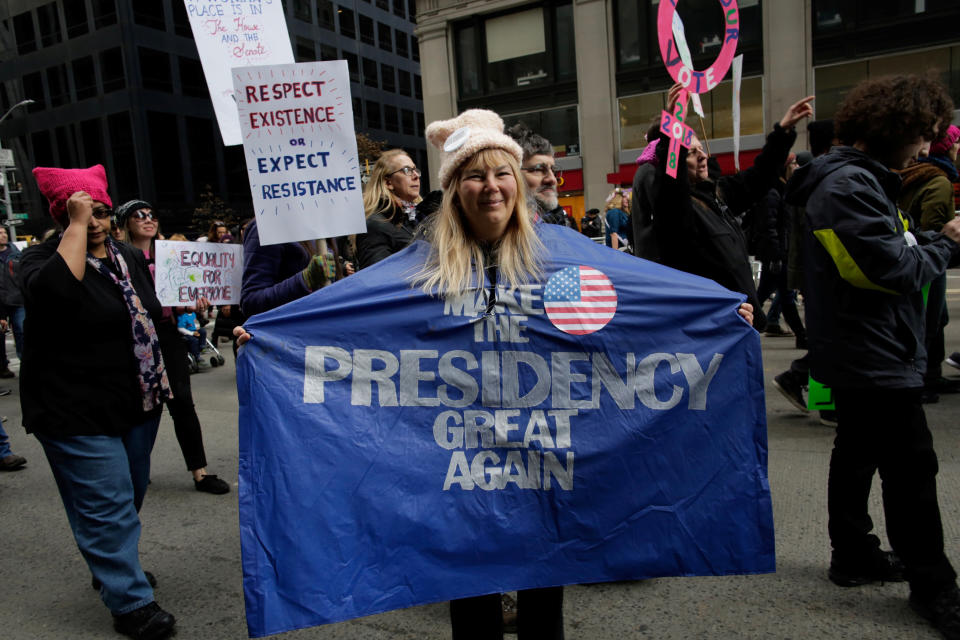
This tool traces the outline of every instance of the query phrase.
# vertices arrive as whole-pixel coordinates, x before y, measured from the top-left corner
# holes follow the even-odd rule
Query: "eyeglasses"
[[[114,215],[114,211],[112,209],[105,207],[102,207],[93,209],[92,214],[94,218],[99,219],[105,219],[110,218]]]
[[[421,174],[420,170],[415,167],[407,167],[403,167],[393,172],[386,174],[385,178],[401,172],[406,176],[409,177],[412,175],[419,177]]]
[[[137,220],[149,220],[153,221],[157,220],[157,216],[151,211],[139,210],[131,214],[131,218]]]
[[[562,174],[562,169],[555,165],[550,165],[543,163],[539,163],[529,167],[522,167],[521,170],[533,173],[545,177],[548,171],[553,174],[555,178],[560,178]]]

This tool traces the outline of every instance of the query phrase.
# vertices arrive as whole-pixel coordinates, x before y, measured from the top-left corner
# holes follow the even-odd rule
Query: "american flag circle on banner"
[[[617,306],[617,298],[614,286],[604,273],[591,267],[581,265],[568,267],[554,273],[549,279],[546,285],[543,298],[545,311],[552,324],[566,334],[581,335],[592,333],[602,328],[614,317]]]

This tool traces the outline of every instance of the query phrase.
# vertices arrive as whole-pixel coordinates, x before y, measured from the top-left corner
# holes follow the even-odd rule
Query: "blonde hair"
[[[609,211],[615,208],[623,210],[624,200],[625,195],[622,189],[618,187],[614,189],[608,197],[605,208],[605,211]],[[625,206],[629,207],[629,204]]]
[[[364,188],[362,198],[366,217],[370,217],[376,213],[383,213],[388,211],[400,201],[386,186],[387,174],[393,172],[393,160],[401,156],[410,158],[409,154],[402,149],[397,148],[384,151],[377,160],[370,172],[369,179]]]
[[[465,294],[471,287],[482,286],[485,268],[484,251],[469,229],[459,202],[458,191],[464,172],[474,168],[509,167],[518,186],[513,211],[503,235],[496,243],[498,270],[511,289],[539,278],[542,272],[541,258],[544,248],[534,229],[533,216],[527,205],[526,186],[514,155],[497,148],[487,148],[479,151],[455,171],[448,188],[444,192],[442,201],[434,223],[428,231],[431,247],[427,260],[420,271],[413,277],[413,285],[421,287],[427,294],[436,290],[444,297],[454,297]]]

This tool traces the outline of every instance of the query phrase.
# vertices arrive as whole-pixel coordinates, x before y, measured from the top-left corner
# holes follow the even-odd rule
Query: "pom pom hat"
[[[442,188],[447,189],[453,174],[465,161],[483,149],[500,149],[515,157],[518,164],[523,162],[523,153],[520,145],[503,132],[504,126],[502,119],[495,112],[481,109],[472,109],[464,112],[455,118],[431,123],[426,129],[426,138],[443,153],[439,176]]]
[[[112,208],[112,202],[107,192],[108,186],[104,167],[99,164],[85,169],[67,169],[44,167],[36,167],[32,171],[41,192],[49,202],[49,212],[59,226],[66,227],[69,222],[66,206],[67,201],[75,192],[84,191],[95,201],[101,202]]]
[[[115,208],[115,214],[117,226],[124,229],[130,215],[134,212],[143,209],[154,209],[151,204],[143,200],[135,199],[126,202]]]
[[[960,129],[955,125],[950,125],[944,135],[932,144],[929,153],[931,155],[947,155],[950,149],[960,138]]]

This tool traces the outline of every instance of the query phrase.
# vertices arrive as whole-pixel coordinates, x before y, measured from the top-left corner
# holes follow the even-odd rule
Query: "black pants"
[[[563,595],[562,586],[518,591],[517,603],[517,622],[518,640],[563,640],[563,617],[562,613]],[[452,634],[453,640],[503,640],[503,626],[501,593],[482,596],[451,601],[450,607]]]
[[[879,548],[879,539],[871,533],[873,526],[867,507],[874,472],[879,471],[887,531],[893,549],[904,563],[911,589],[922,597],[928,597],[954,582],[957,576],[944,553],[943,533],[936,489],[937,459],[920,398],[921,389],[838,389],[834,388],[838,425],[830,465],[828,485],[829,534],[835,554],[853,562]]]
[[[175,327],[170,322],[159,322],[157,325],[158,337],[171,388],[174,396],[166,405],[174,424],[175,433],[188,470],[194,470],[206,467],[207,463],[203,444],[201,428],[192,397],[186,347]]]
[[[927,370],[924,377],[924,385],[934,385],[942,376],[942,363],[946,356],[945,347],[945,334],[944,330],[949,321],[949,317],[946,304],[946,275],[945,273],[931,281],[927,300],[925,330],[925,346],[928,357]]]

